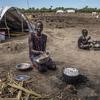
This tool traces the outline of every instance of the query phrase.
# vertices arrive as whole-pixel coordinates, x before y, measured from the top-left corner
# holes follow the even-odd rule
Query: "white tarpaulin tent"
[[[69,13],[75,13],[75,10],[71,9],[70,9],[65,12]]]
[[[32,31],[33,29],[32,25],[30,24],[28,20],[17,8],[13,7],[7,7],[9,6],[5,7],[2,7],[0,10],[0,29],[4,29],[5,28],[10,30],[11,31],[16,32],[14,31],[19,32]]]
[[[56,13],[64,13],[64,11],[62,10],[57,10]]]

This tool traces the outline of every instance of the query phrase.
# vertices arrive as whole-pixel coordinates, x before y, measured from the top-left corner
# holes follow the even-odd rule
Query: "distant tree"
[[[96,8],[90,8],[87,6],[83,7],[82,9],[78,9],[78,12],[90,13],[93,12],[100,12],[100,10]]]
[[[37,8],[36,7],[35,12],[39,12],[40,10],[41,9]]]
[[[56,12],[58,10],[64,10],[65,11],[69,9],[75,10],[77,12],[92,13],[90,12],[100,12],[100,9],[94,8],[90,8],[87,6],[86,6],[81,9],[73,8],[69,8],[59,7],[53,8],[53,6],[48,7],[50,8],[43,7],[39,9],[40,8],[34,8],[34,7],[26,9],[22,8],[23,9],[18,9],[22,12],[30,13],[35,12]]]
[[[50,6],[49,11],[52,12],[53,8],[52,10],[53,6]]]

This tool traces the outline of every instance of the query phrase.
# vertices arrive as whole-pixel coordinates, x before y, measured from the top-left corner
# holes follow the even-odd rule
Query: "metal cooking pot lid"
[[[65,75],[70,76],[78,76],[79,75],[79,71],[75,68],[65,68],[63,72]]]
[[[19,75],[14,78],[18,81],[25,81],[30,79],[30,76],[26,75]]]

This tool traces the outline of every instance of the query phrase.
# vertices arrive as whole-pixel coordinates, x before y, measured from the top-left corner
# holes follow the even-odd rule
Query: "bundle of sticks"
[[[0,85],[1,83],[0,88],[0,98],[1,96],[0,100],[4,100],[1,98],[11,98],[8,100],[11,100],[12,97],[14,100],[34,100],[35,99],[36,100],[44,98],[46,97],[44,97],[38,93],[37,93],[30,88],[28,84],[28,83],[32,82],[32,80],[24,81],[19,82],[14,80],[13,75],[10,73],[8,73],[6,77],[1,79],[0,80]]]

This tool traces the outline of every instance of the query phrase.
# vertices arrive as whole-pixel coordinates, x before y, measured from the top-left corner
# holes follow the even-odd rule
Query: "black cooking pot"
[[[80,76],[79,71],[75,68],[65,68],[63,71],[63,81],[64,81],[68,84],[77,84],[79,82]]]

